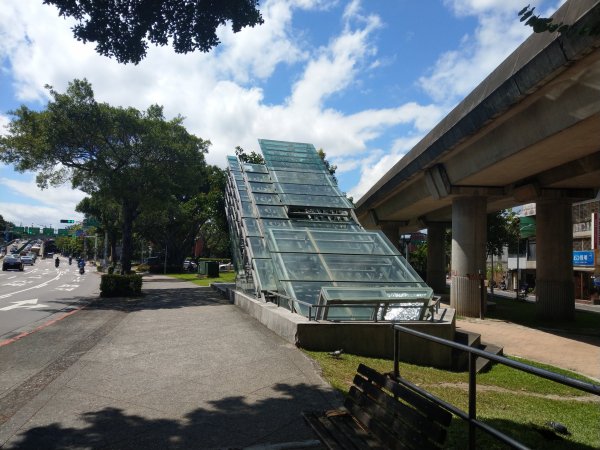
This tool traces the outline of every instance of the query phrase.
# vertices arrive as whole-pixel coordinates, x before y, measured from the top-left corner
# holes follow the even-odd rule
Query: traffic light
[[[62,219],[61,218],[60,223],[75,223],[75,220],[69,219]]]

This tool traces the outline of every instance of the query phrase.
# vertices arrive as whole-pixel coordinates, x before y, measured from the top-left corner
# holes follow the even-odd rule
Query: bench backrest
[[[345,406],[348,410],[363,426],[374,434],[387,448],[430,449],[440,448],[446,438],[447,429],[452,418],[451,414],[431,400],[422,395],[417,387],[398,383],[388,376],[382,374],[360,363],[352,386],[346,399]]]

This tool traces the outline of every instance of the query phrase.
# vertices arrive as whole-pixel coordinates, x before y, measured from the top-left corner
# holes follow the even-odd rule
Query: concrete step
[[[455,330],[454,342],[456,342],[470,347],[479,348],[481,344],[481,336],[480,334],[462,330]],[[453,350],[452,356],[453,364],[453,369],[461,371],[467,369],[469,359],[467,353],[459,350]]]
[[[495,345],[481,342],[481,335],[477,333],[460,330],[456,330],[454,341],[458,343],[489,352],[496,355],[503,355],[503,348],[499,347]],[[468,370],[468,356],[465,352],[457,351],[453,351],[453,370]],[[478,373],[487,370],[491,367],[492,363],[490,360],[482,357],[476,357],[476,372]]]
[[[478,373],[489,370],[494,362],[482,357],[478,357],[476,360],[476,372]],[[503,348],[497,346],[493,344],[482,343],[479,345],[479,349],[496,355],[503,355]]]

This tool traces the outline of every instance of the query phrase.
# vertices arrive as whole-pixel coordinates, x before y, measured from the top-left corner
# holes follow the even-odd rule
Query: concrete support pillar
[[[428,223],[427,234],[427,266],[426,281],[429,286],[433,288],[434,292],[439,293],[445,292],[446,286],[446,258],[444,248],[444,234],[446,227],[446,223]]]
[[[452,248],[451,263],[452,277],[450,298],[452,307],[456,309],[457,314],[469,317],[479,317],[482,305],[485,310],[486,298],[485,289],[481,289],[480,275],[485,277],[487,226],[486,197],[458,197],[453,200],[452,211]]]
[[[387,224],[381,226],[381,230],[385,235],[391,242],[397,250],[401,252],[399,241],[399,227],[396,225],[391,225]]]
[[[572,201],[566,199],[544,199],[537,202],[536,207],[536,280],[537,313],[540,318],[555,320],[573,319],[575,310],[572,256],[573,247],[572,236]]]

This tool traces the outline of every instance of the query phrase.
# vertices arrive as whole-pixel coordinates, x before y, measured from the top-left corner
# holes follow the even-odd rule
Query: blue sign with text
[[[573,266],[581,266],[592,267],[595,265],[594,256],[594,251],[573,251]]]

